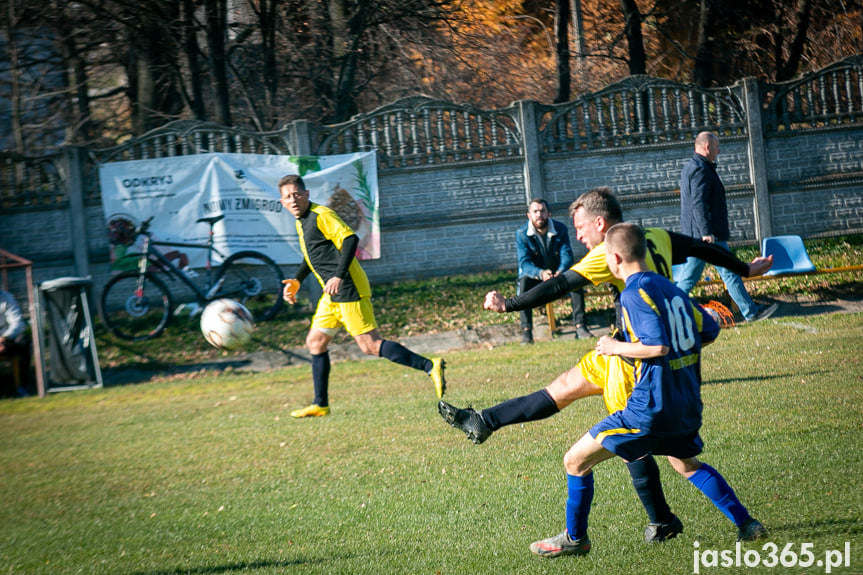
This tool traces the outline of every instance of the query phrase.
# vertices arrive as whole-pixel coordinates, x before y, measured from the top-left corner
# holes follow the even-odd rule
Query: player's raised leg
[[[542,389],[527,395],[510,399],[479,412],[469,407],[462,409],[443,401],[439,402],[439,412],[445,421],[454,427],[463,431],[474,444],[481,444],[495,431],[505,426],[544,419],[554,415],[574,401],[583,397],[603,394],[602,388],[588,381],[584,376],[580,368],[577,366],[556,378],[552,383]]]
[[[369,355],[376,355],[405,366],[422,371],[429,375],[433,381],[437,395],[440,399],[444,394],[446,385],[444,372],[445,368],[445,361],[440,358],[427,358],[412,351],[403,345],[395,341],[382,339],[375,328],[374,330],[355,336],[355,340],[362,351]]]

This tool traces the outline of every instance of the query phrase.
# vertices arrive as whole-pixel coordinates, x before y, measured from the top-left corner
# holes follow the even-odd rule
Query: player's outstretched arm
[[[752,277],[752,271],[758,272],[766,265],[765,258],[757,258],[753,259],[754,271],[750,264],[742,261],[736,257],[728,250],[716,244],[709,244],[699,239],[673,232],[668,232],[672,243],[672,264],[677,265],[685,262],[688,257],[695,257],[703,260],[715,266],[726,268],[743,277]],[[761,272],[767,271],[768,267]]]
[[[483,308],[487,310],[494,311],[500,313],[506,312],[504,296],[495,290],[487,293],[484,301]]]
[[[296,279],[291,278],[281,281],[284,285],[283,290],[283,300],[291,304],[295,304],[297,300],[297,294],[299,290],[300,286],[300,282]]]
[[[505,311],[510,312],[536,308],[559,299],[573,290],[590,285],[590,281],[580,274],[572,270],[568,270],[563,273],[542,282],[533,288],[521,294],[505,300]]]
[[[773,263],[773,256],[771,255],[767,257],[762,257],[760,256],[753,259],[749,264],[749,273],[746,277],[754,277],[762,275],[768,271],[769,271]]]

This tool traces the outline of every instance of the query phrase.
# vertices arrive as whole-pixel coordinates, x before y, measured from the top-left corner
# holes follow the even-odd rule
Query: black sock
[[[418,370],[430,373],[432,368],[432,361],[409,350],[409,349],[397,342],[386,340],[382,340],[380,348],[379,356],[396,363]]]
[[[323,407],[328,406],[328,384],[330,369],[330,359],[328,351],[318,354],[312,354],[311,357],[314,392],[315,397],[314,402],[318,406]]]
[[[650,523],[668,523],[672,521],[673,515],[666,501],[661,484],[659,468],[653,456],[649,455],[641,459],[627,463],[634,487],[647,513]]]
[[[528,395],[511,399],[486,409],[482,410],[481,414],[488,427],[493,431],[505,426],[525,422],[540,420],[551,416],[559,412],[558,407],[546,389],[543,389]]]

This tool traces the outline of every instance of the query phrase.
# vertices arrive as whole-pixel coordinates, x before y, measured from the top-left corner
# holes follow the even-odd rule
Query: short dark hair
[[[542,198],[534,198],[529,201],[528,208],[531,204],[535,203],[543,205],[546,209],[550,209],[546,200]]]
[[[622,222],[614,225],[607,231],[605,238],[606,249],[620,254],[625,262],[630,262],[645,260],[647,252],[645,233],[641,227],[633,223]]]
[[[570,205],[569,210],[570,215],[572,217],[579,208],[583,208],[588,216],[594,217],[599,216],[604,218],[608,223],[612,225],[623,221],[623,215],[620,203],[613,191],[608,187],[597,187],[581,195]]]
[[[292,185],[302,190],[306,189],[304,182],[301,176],[295,174],[283,176],[279,181],[277,186],[280,190],[284,186]]]

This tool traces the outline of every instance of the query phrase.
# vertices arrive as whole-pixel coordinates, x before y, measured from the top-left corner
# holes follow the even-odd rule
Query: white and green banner
[[[108,163],[99,166],[102,202],[107,223],[117,218],[126,218],[136,225],[152,216],[151,229],[155,240],[189,243],[206,243],[209,227],[207,223],[196,223],[197,219],[225,214],[225,218],[214,226],[215,247],[226,256],[238,251],[250,249],[265,253],[279,264],[296,264],[302,260],[293,217],[280,203],[277,183],[283,175],[298,174],[303,177],[313,202],[332,207],[360,238],[357,258],[375,259],[380,257],[379,207],[376,156],[374,152],[327,156],[287,156],[216,153]],[[192,268],[202,267],[206,260],[206,249],[179,248]]]

